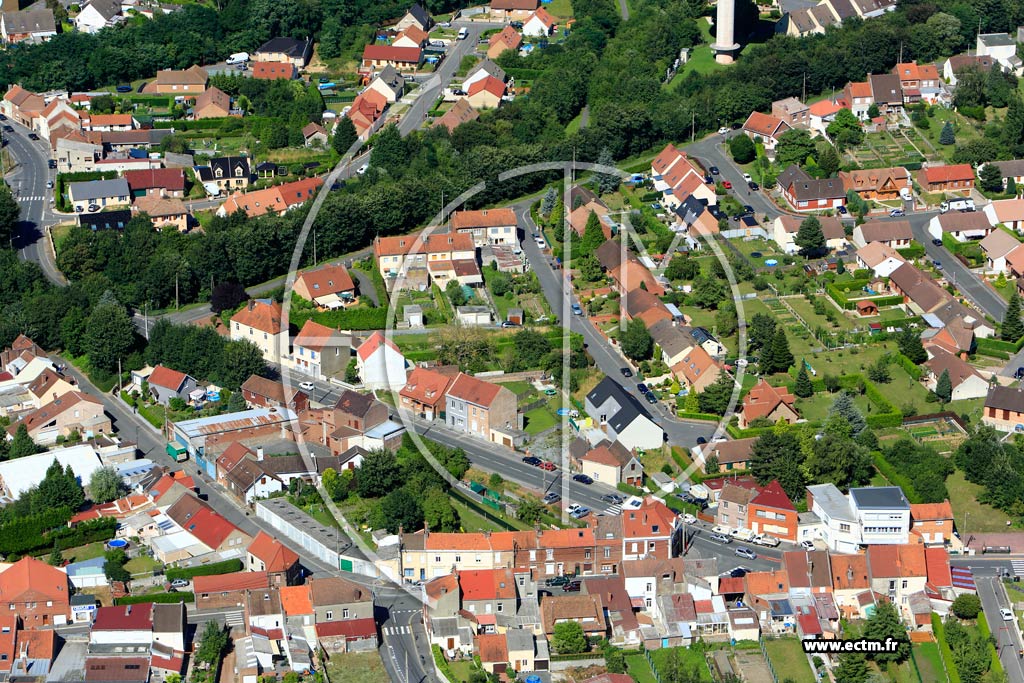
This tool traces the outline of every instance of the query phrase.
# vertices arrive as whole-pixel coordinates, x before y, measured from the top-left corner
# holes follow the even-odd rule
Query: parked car
[[[650,391],[649,387],[644,383],[638,383],[637,387],[638,391],[642,394],[646,394]]]
[[[51,159],[49,160],[48,161],[48,167],[52,169],[56,169],[57,168],[57,164],[56,160],[52,159]]]
[[[943,246],[943,241],[938,238],[934,238],[936,239],[932,239],[932,244],[939,247]]]
[[[707,438],[706,438],[702,436],[697,438],[696,442],[698,445],[702,445],[707,443]]]
[[[722,135],[726,135],[729,131],[729,128],[723,126],[718,129],[718,134]]]
[[[943,268],[942,264],[940,261],[936,260],[934,262],[933,260],[933,265],[936,270],[942,270]]]
[[[0,121],[6,121],[7,119],[6,115],[0,114]]]
[[[844,205],[841,205],[837,207],[837,213],[844,216],[848,214],[848,210],[847,209]]]
[[[739,547],[735,549],[735,555],[748,559],[753,560],[757,558],[757,553],[751,549],[747,547]]]
[[[47,189],[53,189],[54,187],[54,181],[50,180],[48,180],[46,185]]]
[[[100,206],[95,204],[92,204],[88,206],[88,211],[91,212],[95,212],[99,211],[101,207]]]
[[[456,96],[465,96],[467,95],[466,91],[465,91],[461,89],[452,89],[452,94]]]
[[[759,186],[756,182],[750,181],[749,183],[748,181],[748,186],[751,191],[759,191],[760,187]]]
[[[1017,379],[1021,379],[1024,375],[1024,366],[1020,366],[1022,367],[1018,367],[1015,373],[1015,378]]]
[[[512,328],[517,327],[517,324],[511,321],[505,320],[507,321],[502,321],[501,325],[499,325],[503,328]]]
[[[32,132],[28,134],[29,139],[37,141],[40,139],[39,135],[34,132]]]
[[[684,524],[696,524],[697,518],[691,514],[687,513],[683,515],[683,520]]]
[[[3,128],[4,131],[9,132],[13,132],[13,127],[9,125],[4,125]]]
[[[644,395],[645,398],[649,404],[655,404],[658,402],[658,398],[652,391]]]
[[[584,507],[578,504],[570,504],[565,510],[567,514],[571,515]]]
[[[1014,621],[1015,619],[1013,610],[1006,608],[1000,608],[999,612],[1001,617],[1005,621]]]
[[[572,313],[575,315],[582,315],[582,310],[578,303],[573,303],[571,307]]]
[[[889,216],[892,217],[901,217],[905,216],[905,210],[898,208],[890,211]]]
[[[704,180],[705,184],[714,184],[714,180],[712,176],[709,174],[704,175]]]
[[[523,463],[533,466],[539,466],[543,462],[541,459],[534,456],[527,456],[522,458]]]
[[[542,502],[546,505],[554,504],[561,500],[561,496],[554,492],[549,492],[543,497]]]
[[[750,174],[748,173],[743,173],[742,176],[745,182],[752,182],[752,178]]]
[[[730,181],[726,180],[723,180],[722,183],[723,187],[728,190],[732,189],[732,185]]]
[[[710,166],[708,170],[713,175],[719,175],[720,173],[719,169],[715,166]]]
[[[562,586],[567,584],[571,581],[568,576],[558,576],[547,579],[545,582],[546,585],[551,586]]]
[[[620,504],[624,501],[623,497],[617,494],[607,494],[603,496],[602,495],[601,500],[612,505]]]
[[[542,470],[549,471],[553,471],[557,469],[554,463],[547,461],[543,461],[539,466]]]
[[[306,391],[312,391],[315,387],[314,383],[310,381],[304,381],[299,384],[300,388]]]
[[[585,517],[590,514],[590,509],[586,507],[582,507],[569,515],[575,519],[581,519]]]
[[[576,592],[580,591],[581,587],[581,582],[577,581],[569,581],[561,587],[564,592]]]
[[[547,248],[546,242],[543,238],[539,238],[535,241],[539,249],[543,250]]]
[[[728,536],[718,533],[713,533],[708,537],[713,541],[722,544],[728,544],[732,542],[732,539]]]
[[[183,588],[188,586],[190,582],[186,579],[178,579],[174,579],[174,580],[170,582],[171,587],[176,588]]]
[[[808,551],[812,551],[816,549],[813,542],[809,540],[805,540],[800,542],[800,547]]]
[[[577,474],[572,477],[573,481],[575,481],[587,485],[593,484],[593,480],[590,476],[580,473],[582,474]]]
[[[623,376],[624,377],[628,378],[633,376],[633,373],[631,369],[627,367],[624,367],[620,369],[620,371]]]

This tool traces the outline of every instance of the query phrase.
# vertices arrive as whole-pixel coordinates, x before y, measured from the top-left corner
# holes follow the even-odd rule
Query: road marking
[[[1018,576],[1024,576],[1024,559],[1011,559],[1011,565],[1015,574]]]
[[[615,504],[605,510],[605,514],[611,516],[619,516],[622,512],[622,508],[620,504]]]
[[[394,627],[386,627],[382,628],[383,635],[402,635],[410,633],[410,630],[408,626],[398,626]]]
[[[241,610],[229,612],[224,614],[225,622],[228,626],[240,626],[244,624],[243,614]]]

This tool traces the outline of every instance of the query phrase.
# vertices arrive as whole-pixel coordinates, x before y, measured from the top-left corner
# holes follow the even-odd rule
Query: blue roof
[[[393,421],[388,420],[366,431],[364,436],[371,438],[382,438],[388,435],[404,429],[404,426]]]
[[[150,460],[146,458],[119,464],[117,467],[118,474],[123,477],[128,476],[133,476],[146,473],[155,467],[155,464]]]
[[[104,571],[105,557],[102,556],[73,563],[67,565],[66,569],[68,576],[73,576],[102,574]]]

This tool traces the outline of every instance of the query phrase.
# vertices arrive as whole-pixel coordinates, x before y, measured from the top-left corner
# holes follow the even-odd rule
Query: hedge
[[[640,497],[644,496],[644,493],[642,489],[638,488],[622,482],[617,484],[617,489],[621,492]]]
[[[986,643],[991,657],[991,663],[990,672],[993,674],[991,678],[997,681],[1007,679],[997,651],[993,643],[992,635],[986,619],[982,613],[977,620],[977,625],[982,637]]]
[[[897,353],[894,357],[897,364],[901,366],[914,380],[919,380],[924,373],[920,366],[914,363],[907,357],[901,353]]]
[[[919,258],[925,255],[925,250],[923,246],[917,243],[913,243],[911,246],[897,249],[897,253],[909,260]]]
[[[550,661],[568,661],[590,659],[604,659],[604,654],[598,650],[594,652],[573,653],[561,654],[554,653],[550,655]]]
[[[907,476],[897,471],[893,465],[889,462],[881,452],[876,451],[872,453],[872,459],[877,470],[892,484],[900,487],[910,503],[915,504],[921,503],[922,499]]]
[[[226,574],[242,571],[244,567],[243,562],[238,559],[232,559],[219,562],[202,565],[194,567],[180,568],[171,568],[166,570],[165,575],[168,581],[179,579],[189,580],[197,576],[206,576]]]
[[[680,412],[676,415],[681,419],[685,419],[717,422],[721,420],[722,416],[711,414],[685,412]]]
[[[172,593],[157,593],[142,595],[131,595],[115,598],[114,605],[124,605],[149,603],[172,604],[182,602],[194,602],[194,594],[191,592],[176,592]]]
[[[447,661],[444,657],[441,649],[439,645],[433,644],[431,648],[436,668],[450,683],[459,683],[451,671]]]
[[[952,655],[951,650],[945,638],[944,631],[944,627],[941,617],[933,612],[931,616],[933,628],[939,647],[941,657],[950,683],[962,683]]]
[[[6,555],[27,553],[41,549],[52,549],[53,541],[44,537],[48,531],[64,529],[73,512],[67,507],[46,510],[37,514],[24,516],[0,526],[0,554]]]
[[[1014,343],[1006,341],[989,338],[977,338],[977,350],[981,353],[983,348],[987,350],[1008,353],[1015,353],[1020,350],[1021,346],[1020,342]]]

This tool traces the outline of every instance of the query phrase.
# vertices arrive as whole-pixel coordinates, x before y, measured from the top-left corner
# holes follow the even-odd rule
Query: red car
[[[723,180],[722,183],[724,188],[727,189],[732,189],[732,185],[730,181],[726,180]]]
[[[557,469],[554,463],[546,461],[539,465],[540,468],[547,471],[553,471]]]

